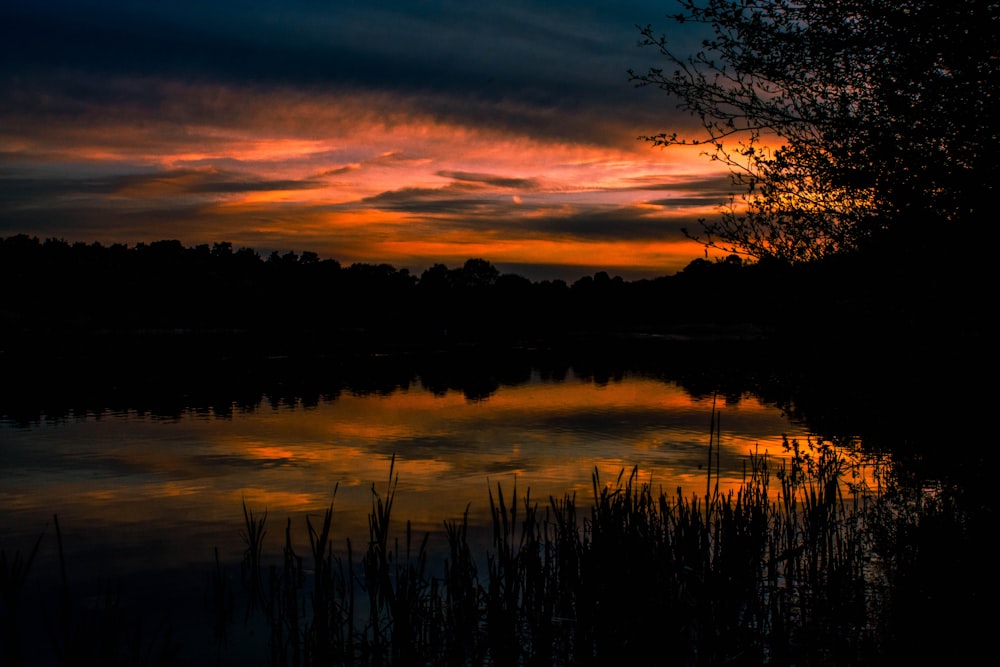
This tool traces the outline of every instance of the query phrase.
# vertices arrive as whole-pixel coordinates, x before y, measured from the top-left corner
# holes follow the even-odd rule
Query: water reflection
[[[423,528],[437,528],[443,518],[456,516],[471,502],[473,514],[484,513],[488,488],[497,483],[530,487],[537,498],[570,493],[590,494],[593,468],[610,478],[622,467],[639,466],[642,477],[666,488],[701,488],[712,409],[720,412],[724,434],[721,462],[724,481],[739,481],[745,456],[753,447],[776,448],[783,434],[803,434],[778,411],[748,397],[736,404],[706,397],[694,399],[678,385],[632,374],[604,384],[570,375],[562,382],[536,374],[526,383],[500,388],[487,399],[469,399],[464,392],[410,386],[387,394],[350,392],[309,405],[289,400],[253,410],[186,412],[171,420],[133,412],[90,414],[26,429],[3,425],[4,455],[0,470],[6,532],[35,533],[55,511],[64,517],[64,526],[87,526],[91,536],[125,526],[129,530],[111,541],[126,541],[139,530],[162,535],[190,530],[208,537],[233,532],[242,501],[280,516],[319,511],[331,502],[334,485],[339,485],[336,501],[341,530],[363,528],[373,482],[385,480],[391,455],[396,455],[399,478],[399,514]],[[212,552],[186,538],[186,559],[200,559]]]
[[[334,501],[335,545],[351,538],[356,550],[363,547],[373,484],[384,491],[392,456],[399,479],[394,517],[400,533],[408,519],[418,531],[440,532],[443,520],[458,518],[468,506],[473,525],[486,526],[489,507],[488,490],[500,483],[509,495],[515,487],[541,501],[568,493],[587,500],[592,492],[591,475],[595,467],[605,481],[613,481],[621,469],[638,465],[640,478],[668,490],[704,491],[711,414],[720,414],[723,437],[719,461],[724,486],[740,482],[747,453],[756,448],[780,453],[781,437],[806,435],[777,409],[745,396],[739,400],[693,396],[676,384],[629,372],[605,381],[568,372],[560,380],[536,371],[521,383],[500,385],[484,399],[462,390],[410,383],[388,392],[345,391],[308,403],[287,398],[251,407],[185,410],[167,419],[139,410],[86,411],[55,420],[40,419],[27,429],[9,421],[0,425],[0,536],[4,547],[26,549],[57,512],[72,571],[85,581],[124,580],[154,596],[156,582],[170,580],[166,573],[186,570],[195,589],[201,585],[217,546],[225,562],[240,562],[241,503],[271,516],[266,551],[280,554],[285,518],[291,518],[297,543],[306,545],[304,514],[319,514]],[[56,552],[50,548],[42,554],[39,572],[51,571]]]

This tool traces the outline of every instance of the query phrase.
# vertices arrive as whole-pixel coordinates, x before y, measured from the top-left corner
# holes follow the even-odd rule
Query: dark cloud
[[[483,213],[486,206],[496,215],[522,210],[521,204],[515,204],[508,194],[497,193],[495,189],[514,190],[521,194],[541,191],[542,185],[539,179],[501,176],[485,173],[442,170],[435,173],[439,176],[452,179],[451,183],[438,188],[401,188],[365,198],[360,203],[374,208],[415,213]],[[618,207],[590,203],[573,205],[573,211],[554,204],[535,204],[530,224],[543,235],[567,233],[582,237],[605,237],[621,236],[631,222],[662,216],[662,212],[639,206]],[[626,179],[636,185],[631,188],[613,187],[593,191],[597,193],[633,192],[639,195],[645,192],[674,191],[675,196],[644,200],[644,204],[670,209],[716,206],[726,202],[734,191],[728,176],[707,177],[682,175]],[[492,196],[484,197],[484,192],[493,192]],[[626,232],[624,238],[635,238]]]
[[[650,56],[636,47],[638,33],[634,25],[659,16],[659,10],[638,2],[619,3],[612,9],[603,3],[469,3],[456,1],[375,3],[293,1],[277,4],[250,0],[240,3],[181,0],[165,3],[41,1],[6,4],[0,11],[0,72],[6,75],[8,92],[0,96],[6,102],[37,96],[59,103],[58,113],[91,113],[102,107],[127,105],[154,113],[170,106],[155,85],[126,92],[115,82],[121,79],[169,80],[267,88],[304,87],[319,91],[379,90],[408,95],[424,112],[473,124],[521,130],[583,141],[604,141],[610,120],[619,117],[632,135],[660,129],[663,108],[655,98],[628,84],[627,69],[643,69]]]
[[[540,184],[537,179],[527,178],[512,178],[480,173],[445,171],[439,171],[437,175],[464,182],[484,184],[496,187],[529,191],[537,190]]]
[[[71,195],[94,194],[108,194],[118,189],[114,179],[98,177],[86,178],[40,178],[0,177],[0,204],[9,209],[42,204],[46,202],[50,204]]]
[[[409,164],[420,160],[420,158],[408,155],[405,152],[393,151],[370,158],[366,160],[366,164],[373,165],[386,165],[391,166],[395,164]]]
[[[442,231],[461,231],[507,239],[542,239],[588,241],[660,241],[683,237],[683,229],[692,227],[699,215],[666,217],[660,212],[645,206],[614,206],[582,203],[569,210],[565,206],[540,205],[532,208],[530,215],[524,215],[524,206],[513,203],[509,198],[459,197],[444,196],[448,189],[407,189],[384,193],[364,200],[364,204],[380,210],[389,210],[436,217],[428,219],[424,226]]]
[[[712,194],[706,194],[695,196],[681,196],[650,200],[645,203],[668,208],[686,208],[711,206],[726,203],[718,195]]]
[[[690,228],[699,216],[665,216],[664,211],[645,205],[627,205],[621,206],[583,202],[570,205],[544,203],[531,206],[515,203],[510,196],[499,194],[488,196],[478,187],[480,183],[509,188],[523,186],[528,189],[537,187],[535,180],[501,178],[483,174],[465,174],[461,172],[446,172],[439,175],[462,178],[439,188],[403,188],[364,198],[359,204],[376,209],[436,217],[430,220],[438,229],[454,231],[462,230],[479,234],[488,233],[503,238],[542,238],[585,241],[659,241],[683,236],[683,229]],[[722,200],[713,192],[705,194],[691,194],[649,202],[667,210],[717,205]]]
[[[665,217],[653,214],[648,208],[632,206],[619,207],[588,207],[574,212],[554,211],[549,215],[531,216],[530,222],[520,221],[511,224],[523,230],[530,224],[531,235],[568,240],[601,241],[658,241],[680,238],[682,229],[690,226],[692,220],[688,218]]]
[[[647,199],[643,203],[670,209],[716,207],[726,204],[739,190],[728,175],[708,177],[672,177],[666,180],[654,179],[629,179],[636,184],[634,188],[626,188],[630,191],[653,192],[671,192],[670,196]]]
[[[358,165],[348,165],[346,166],[324,171],[317,175],[317,178],[321,178],[344,175],[355,171],[361,167]]]
[[[707,177],[699,175],[672,175],[668,176],[654,176],[634,177],[626,179],[635,189],[651,191],[657,191],[664,190],[668,191],[689,190],[708,193],[729,194],[733,189],[732,178],[728,175],[714,175]]]
[[[252,176],[213,170],[199,170],[180,169],[152,173],[111,175],[77,178],[44,178],[0,177],[0,204],[9,210],[43,206],[58,207],[59,202],[72,202],[78,206],[89,197],[127,193],[131,191],[157,191],[161,197],[204,194],[226,194],[267,191],[300,190],[322,187],[324,183],[313,180],[262,180]]]
[[[637,242],[682,238],[679,229],[693,224],[684,209],[723,202],[728,182],[671,175],[627,179],[630,173],[648,173],[659,158],[643,156],[638,135],[678,129],[686,122],[655,89],[633,89],[626,70],[644,70],[653,55],[637,47],[637,25],[658,20],[662,7],[646,0],[614,3],[516,0],[474,3],[457,0],[362,2],[335,0],[242,1],[178,0],[168,3],[117,0],[0,2],[0,230],[90,241],[130,242],[177,238],[189,243],[224,239],[261,247],[296,247],[364,261],[383,261],[362,254],[429,240],[447,249],[494,240]]]
[[[312,180],[290,180],[286,179],[264,180],[252,176],[213,170],[196,170],[181,169],[166,171],[146,176],[133,175],[123,176],[114,179],[117,191],[124,191],[130,188],[163,187],[181,194],[231,193],[273,191],[303,190],[323,187],[323,183]]]
[[[413,213],[449,215],[462,214],[469,214],[482,208],[496,203],[496,197],[467,196],[461,195],[479,193],[483,190],[475,184],[458,182],[438,188],[424,188],[410,187],[384,192],[374,196],[363,198],[359,203],[364,206],[379,209]]]

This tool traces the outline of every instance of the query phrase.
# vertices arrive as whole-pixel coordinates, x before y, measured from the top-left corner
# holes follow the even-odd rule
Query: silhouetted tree
[[[492,263],[480,258],[467,260],[460,271],[459,278],[459,284],[464,287],[477,288],[491,287],[495,284],[500,275],[499,271]]]
[[[212,251],[212,255],[216,257],[227,257],[232,255],[233,251],[232,242],[218,242],[213,244]]]
[[[1000,117],[1000,3],[977,0],[926,1],[920,0],[678,0],[680,11],[669,18],[685,30],[704,30],[702,49],[693,54],[678,53],[669,37],[655,33],[651,25],[641,29],[641,44],[658,49],[668,66],[630,75],[637,84],[657,86],[678,99],[678,107],[690,111],[706,133],[695,141],[670,132],[645,137],[655,145],[704,144],[712,158],[727,164],[745,195],[717,219],[702,221],[702,232],[691,235],[709,246],[759,257],[807,260],[868,247],[939,251],[941,239],[964,244],[988,232],[998,174],[996,117]],[[943,223],[945,233],[933,233]]]
[[[447,291],[452,286],[451,273],[446,265],[438,263],[427,269],[420,276],[419,284],[422,290],[437,292]]]

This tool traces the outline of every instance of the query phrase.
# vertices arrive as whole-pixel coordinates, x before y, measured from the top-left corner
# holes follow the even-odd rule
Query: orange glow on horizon
[[[673,219],[693,220],[711,215],[724,200],[719,182],[725,173],[696,146],[658,150],[624,133],[620,141],[602,144],[538,138],[516,131],[439,118],[416,111],[420,104],[386,94],[362,93],[348,97],[288,91],[258,96],[247,90],[172,85],[178,120],[136,122],[113,114],[93,124],[44,126],[22,118],[15,128],[0,132],[0,147],[47,165],[85,165],[103,174],[126,169],[107,194],[85,192],[70,199],[72,210],[93,210],[96,217],[112,217],[119,212],[150,213],[158,221],[137,238],[107,238],[102,241],[130,243],[176,237],[187,245],[227,240],[238,246],[314,251],[343,262],[391,263],[421,270],[435,263],[452,264],[476,256],[495,262],[575,266],[585,256],[588,263],[667,273],[681,268],[704,250],[675,232],[616,238],[616,220],[631,219],[630,225],[660,224]],[[199,101],[218,114],[218,125],[201,118],[185,121],[183,100]],[[576,218],[598,226],[592,239],[561,231],[551,221],[565,218],[570,231]]]

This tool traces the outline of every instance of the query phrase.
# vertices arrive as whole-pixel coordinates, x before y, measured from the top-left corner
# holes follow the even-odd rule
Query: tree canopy
[[[981,0],[677,0],[680,10],[668,18],[677,26],[704,28],[704,39],[696,53],[680,53],[668,35],[658,34],[651,25],[640,29],[642,45],[657,49],[669,65],[630,75],[636,84],[660,87],[698,120],[705,132],[694,140],[671,131],[644,137],[656,145],[703,144],[711,157],[728,165],[743,194],[716,219],[702,221],[702,231],[690,235],[709,246],[757,257],[806,260],[873,247],[905,250],[939,248],[942,237],[967,243],[986,230],[998,175],[996,118],[1000,117],[1000,2]]]

